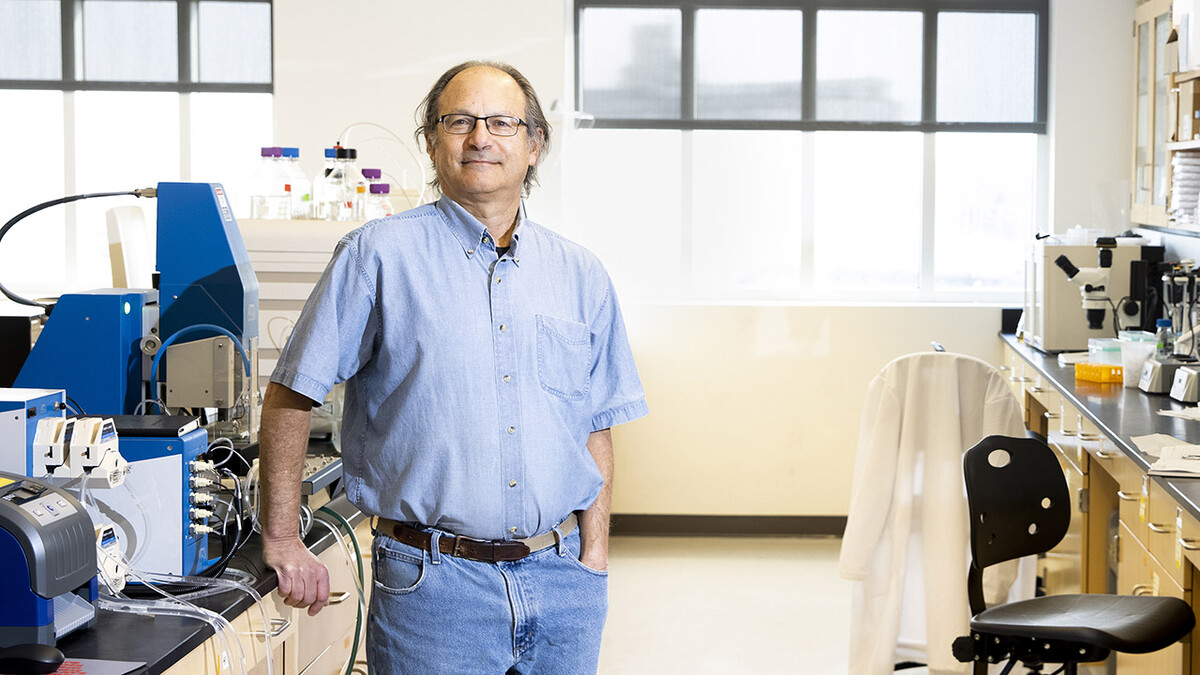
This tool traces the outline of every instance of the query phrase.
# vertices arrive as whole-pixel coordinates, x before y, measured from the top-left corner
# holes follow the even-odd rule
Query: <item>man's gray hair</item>
[[[549,152],[550,146],[551,127],[546,118],[534,88],[524,75],[513,66],[498,62],[477,60],[462,63],[449,69],[437,80],[416,111],[417,128],[413,136],[419,144],[422,139],[432,148],[436,147],[440,96],[453,78],[464,70],[475,67],[489,67],[503,72],[513,78],[523,92],[526,101],[524,117],[528,140],[531,150],[536,147],[538,151],[538,158],[535,164],[528,168],[524,181],[524,193],[529,194],[533,185],[538,184],[537,167]],[[436,168],[430,185],[440,191]]]

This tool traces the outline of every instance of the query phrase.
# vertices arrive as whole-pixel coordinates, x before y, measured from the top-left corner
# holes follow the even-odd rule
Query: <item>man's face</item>
[[[439,123],[434,130],[428,150],[434,165],[443,194],[460,203],[500,200],[519,199],[527,169],[536,163],[538,155],[536,147],[531,148],[528,128],[522,125],[516,135],[509,137],[493,136],[482,119],[478,120],[471,132],[464,135],[449,135]],[[525,119],[525,98],[518,84],[507,73],[488,67],[473,67],[459,73],[447,85],[440,98],[438,116],[459,113],[482,117],[499,114]]]

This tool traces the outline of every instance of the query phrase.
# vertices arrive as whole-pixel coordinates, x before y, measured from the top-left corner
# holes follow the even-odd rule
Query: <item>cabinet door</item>
[[[1166,143],[1170,134],[1167,122],[1169,81],[1164,47],[1171,28],[1171,0],[1152,0],[1139,6],[1135,13],[1134,43],[1135,61],[1135,124],[1132,181],[1133,188],[1131,218],[1134,222],[1162,226],[1167,224],[1166,204],[1169,187],[1168,161]]]

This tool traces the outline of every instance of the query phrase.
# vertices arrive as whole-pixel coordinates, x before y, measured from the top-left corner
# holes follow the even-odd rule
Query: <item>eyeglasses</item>
[[[515,116],[497,115],[481,117],[465,114],[449,114],[441,116],[438,120],[448,134],[459,135],[465,135],[473,132],[478,120],[483,120],[489,133],[495,136],[508,137],[516,135],[520,126],[528,124]]]

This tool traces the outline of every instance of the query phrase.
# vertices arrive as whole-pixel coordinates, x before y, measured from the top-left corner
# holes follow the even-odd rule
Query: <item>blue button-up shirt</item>
[[[520,215],[508,252],[501,257],[485,227],[459,205],[444,196],[439,202],[369,223],[345,236],[308,301],[270,379],[320,403],[336,382],[347,381],[342,434],[343,465],[349,499],[364,512],[483,539],[523,538],[546,532],[571,512],[591,506],[604,482],[585,444],[590,433],[643,416],[648,412],[612,283],[595,255]]]

